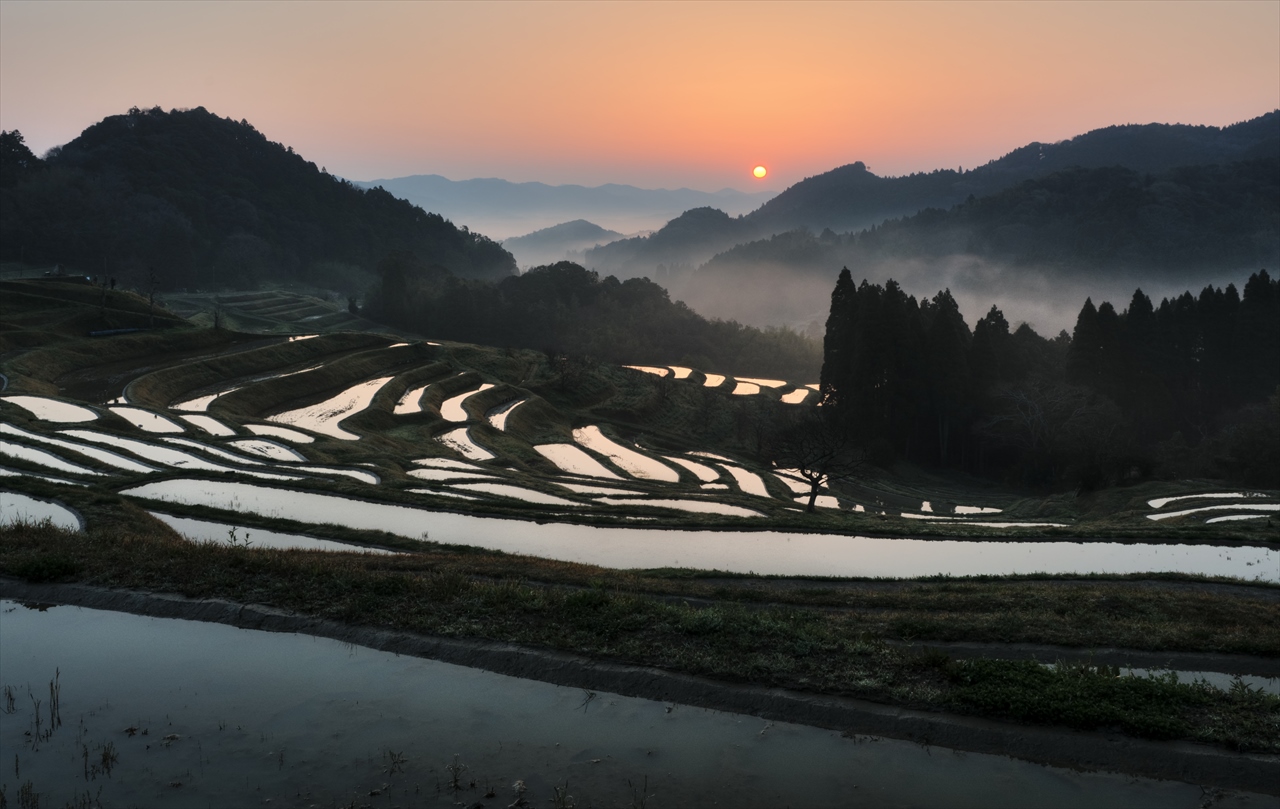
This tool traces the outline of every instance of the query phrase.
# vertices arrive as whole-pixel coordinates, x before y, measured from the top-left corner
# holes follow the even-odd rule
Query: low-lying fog
[[[1162,277],[1152,273],[1073,274],[1064,270],[1000,265],[975,256],[952,256],[939,260],[888,260],[849,268],[855,282],[883,283],[891,278],[916,298],[931,298],[941,289],[950,289],[971,328],[994,305],[1000,308],[1012,328],[1025,321],[1044,337],[1054,337],[1061,329],[1070,333],[1086,297],[1098,304],[1108,300],[1122,312],[1138,287],[1158,305],[1163,297],[1176,297],[1189,289],[1196,296],[1207,285],[1222,287],[1233,282],[1240,291],[1251,273],[1259,268],[1232,270],[1217,269]],[[820,338],[829,311],[830,297],[841,268],[835,265],[825,274],[776,266],[725,267],[722,263],[714,273],[698,270],[678,278],[654,278],[669,290],[673,299],[681,300],[706,317],[729,319],[760,327],[784,325]]]

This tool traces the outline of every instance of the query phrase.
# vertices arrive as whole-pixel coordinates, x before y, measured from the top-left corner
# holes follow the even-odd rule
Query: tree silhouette
[[[809,484],[810,488],[806,510],[811,513],[815,510],[816,498],[824,484],[856,477],[865,471],[869,464],[868,456],[858,444],[850,431],[836,419],[811,411],[768,435],[762,448],[765,459],[780,469],[795,472]]]

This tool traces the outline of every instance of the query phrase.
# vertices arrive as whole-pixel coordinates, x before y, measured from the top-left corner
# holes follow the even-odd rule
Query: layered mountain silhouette
[[[119,277],[122,282],[158,284],[162,288],[245,286],[272,279],[340,285],[352,276],[366,273],[390,252],[407,251],[463,277],[501,278],[517,271],[513,257],[493,240],[462,229],[380,189],[362,189],[323,170],[285,146],[270,141],[247,122],[218,117],[202,108],[166,112],[157,108],[108,117],[40,160],[29,152],[18,133],[4,133],[0,195],[0,259],[38,265],[58,264],[85,274]]]
[[[1182,166],[1211,165],[1280,157],[1280,110],[1227,127],[1156,124],[1115,126],[1097,130],[1054,144],[1032,143],[968,172],[948,169],[897,177],[879,177],[860,161],[798,182],[750,213],[736,218],[692,211],[677,218],[647,238],[618,242],[586,252],[585,263],[603,272],[615,272],[625,276],[662,274],[659,265],[698,265],[730,247],[798,229],[840,232],[856,231],[932,208],[948,209],[972,197],[981,198],[1064,170],[1121,167],[1139,174],[1159,174]]]
[[[586,249],[611,242],[623,237],[622,233],[606,229],[586,220],[578,219],[516,237],[503,240],[503,246],[512,253],[523,267],[553,264],[572,256],[579,256]]]
[[[746,193],[731,189],[709,192],[687,189],[644,189],[628,185],[610,184],[594,187],[575,185],[552,185],[536,182],[515,183],[493,178],[456,181],[437,175],[415,175],[355,183],[364,188],[380,187],[427,210],[437,212],[459,225],[501,238],[508,238],[580,219],[587,219],[605,228],[627,233],[657,228],[684,211],[699,207],[715,207],[736,215],[753,210],[773,196],[773,192]]]

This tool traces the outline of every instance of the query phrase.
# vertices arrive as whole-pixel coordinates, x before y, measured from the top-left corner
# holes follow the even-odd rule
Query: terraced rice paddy
[[[712,482],[717,481],[720,477],[720,473],[711,467],[688,459],[674,456],[663,456],[664,459],[684,468],[692,473],[702,482]]]
[[[573,430],[574,440],[584,447],[607,457],[624,472],[636,478],[673,483],[680,481],[678,473],[658,461],[631,448],[622,445],[610,439],[601,432],[598,426],[594,425]]]
[[[244,427],[253,434],[278,438],[294,443],[309,444],[314,442],[315,438],[300,431],[275,425],[248,424]]]
[[[179,414],[177,418],[211,435],[222,437],[231,436],[235,435],[235,431],[224,424],[211,417],[203,415]]]
[[[122,471],[142,474],[157,471],[156,467],[144,464],[114,452],[72,441],[25,430],[6,423],[0,423],[0,434],[15,435],[27,441],[46,444],[72,451],[77,454]]]
[[[26,411],[39,420],[57,423],[77,423],[97,420],[98,414],[90,408],[41,396],[13,395],[0,397],[0,400],[16,406]]]
[[[0,422],[8,440],[0,449],[11,461],[6,477],[50,478],[74,483],[170,470],[204,472],[306,486],[312,481],[345,482],[521,510],[533,519],[565,519],[568,514],[598,513],[612,518],[668,512],[667,520],[686,513],[755,521],[795,513],[797,505],[808,505],[809,486],[794,470],[764,469],[724,453],[691,447],[653,451],[602,430],[600,423],[559,429],[573,441],[526,441],[554,408],[536,393],[455,362],[429,364],[432,354],[412,354],[414,344],[373,343],[366,362],[299,362],[297,353],[280,355],[287,367],[274,370],[257,360],[255,370],[198,397],[172,395],[177,405],[203,411],[216,397],[236,393],[214,416],[132,404],[110,408],[141,434],[163,429],[152,441],[122,435],[118,423],[106,429],[18,427]],[[914,498],[844,487],[839,493],[825,483],[815,505],[825,512],[884,516],[907,523],[1003,530],[1067,527],[1072,521],[1003,514],[1003,506],[957,497]],[[1280,500],[1264,493],[1208,492],[1151,499],[1147,522],[1243,523],[1264,519],[1280,509]],[[368,410],[391,416],[422,413],[405,434],[404,454],[397,456],[380,437],[377,451],[359,452],[360,427],[348,427],[347,420]],[[739,377],[732,383],[764,389],[762,395],[808,398],[816,385],[795,386],[778,379]],[[59,418],[95,416],[90,408],[43,397],[7,397]],[[653,378],[696,379],[696,370],[681,366],[635,366]],[[483,417],[470,402],[501,384],[514,387],[505,400],[484,399]],[[466,388],[444,396],[429,389],[462,375],[470,375]],[[406,373],[414,380],[396,400],[379,394]],[[148,376],[163,388],[167,378],[183,378],[183,366]],[[271,401],[305,402],[315,403],[271,414]],[[412,459],[432,440],[442,457]],[[722,386],[730,378],[704,374],[705,384]],[[282,394],[281,380],[296,379],[296,392]],[[355,444],[357,452],[336,452],[334,441]],[[402,362],[396,370],[371,373],[364,369]],[[422,401],[441,401],[439,409],[422,409]],[[245,410],[245,403],[262,400],[261,410]],[[339,343],[365,350],[371,341]],[[512,415],[527,414],[512,431]],[[732,396],[734,391],[722,387],[713,396]],[[257,395],[262,390],[275,391],[275,400]],[[394,346],[398,360],[381,354]],[[340,378],[329,370],[347,366]],[[315,343],[320,354],[334,349]],[[417,365],[402,358],[425,357]],[[364,469],[352,459],[366,458]]]
[[[421,397],[430,385],[428,384],[415,387],[407,390],[397,402],[393,410],[394,415],[406,415],[421,412]]]
[[[468,428],[462,427],[437,436],[436,440],[448,448],[469,459],[479,461],[490,460],[496,457],[491,451],[476,443],[472,438]]]
[[[313,405],[269,416],[269,421],[297,427],[343,440],[354,441],[361,439],[359,435],[343,429],[340,424],[344,419],[367,408],[374,397],[393,377],[387,376],[362,382],[326,400]]]
[[[307,458],[298,451],[266,439],[237,439],[227,443],[242,451],[274,461],[288,463],[305,462]]]
[[[565,472],[572,474],[605,479],[622,480],[621,476],[605,467],[601,463],[573,444],[544,444],[533,446],[535,450]]]
[[[81,530],[84,521],[75,511],[60,503],[15,492],[0,491],[0,524],[7,525],[17,523],[38,523],[49,520],[53,525],[70,530]]]
[[[562,523],[542,523],[441,512],[294,489],[270,488],[249,483],[178,478],[132,487],[121,493],[150,502],[173,502],[314,524],[328,523],[357,530],[378,530],[416,539],[426,529],[433,540],[615,568],[683,567],[794,576],[916,577],[943,574],[958,576],[996,574],[1101,572],[1118,574],[1163,571],[1222,575],[1280,583],[1280,549],[1194,545],[1156,545],[1095,541],[1084,544],[1066,541],[989,541],[921,540],[765,531],[676,531],[638,527],[602,527]],[[661,503],[646,499],[605,497],[597,500],[611,506],[707,509],[723,505],[700,501]],[[730,516],[752,519],[733,506]]]
[[[464,407],[466,401],[477,394],[494,387],[492,383],[483,383],[478,387],[452,397],[442,403],[440,410],[442,416],[446,421],[455,422],[464,422],[470,419]]]
[[[185,429],[168,418],[157,413],[142,408],[127,406],[114,406],[109,408],[110,412],[125,419],[139,429],[149,433],[172,434],[183,433]]]
[[[360,546],[296,534],[285,533],[259,528],[174,515],[151,510],[151,515],[175,530],[180,535],[196,542],[212,542],[234,546],[288,550],[309,550],[333,552],[351,552],[395,555],[401,552],[364,546]]]
[[[528,402],[528,399],[516,399],[495,408],[488,413],[486,417],[491,426],[500,431],[505,431],[508,420],[520,406]]]
[[[7,441],[0,440],[0,454],[55,471],[73,475],[96,476],[103,474],[95,470],[72,462],[52,452]]]

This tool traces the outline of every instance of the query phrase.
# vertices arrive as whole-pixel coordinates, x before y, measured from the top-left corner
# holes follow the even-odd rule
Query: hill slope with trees
[[[161,288],[246,287],[268,279],[324,283],[372,268],[387,254],[402,249],[462,276],[497,278],[515,273],[515,261],[500,245],[376,188],[366,190],[333,176],[281,144],[271,142],[247,122],[218,117],[202,108],[166,111],[156,108],[108,117],[41,160],[29,152],[17,131],[3,134],[0,198],[0,259],[38,265],[60,264],[79,273],[108,275],[139,284],[154,274]]]
[[[568,261],[538,268],[495,282],[459,278],[405,254],[396,254],[379,265],[380,284],[366,307],[367,315],[399,327],[440,338],[505,347],[542,349],[552,356],[586,357],[617,363],[688,365],[704,371],[767,375],[800,381],[816,378],[822,361],[817,343],[786,329],[757,329],[730,322],[705,319],[680,301],[672,301],[664,288],[648,280],[607,278]]]
[[[680,223],[681,243],[678,249],[662,236],[666,227],[649,237],[587,251],[586,263],[603,271],[654,277],[657,264],[698,264],[729,247],[799,229],[843,231],[856,231],[932,208],[948,209],[971,198],[994,195],[1025,182],[1079,169],[1123,168],[1138,174],[1167,174],[1186,166],[1210,166],[1280,157],[1280,110],[1226,127],[1159,124],[1113,126],[1092,131],[1058,143],[1031,143],[971,170],[942,169],[896,177],[879,177],[860,161],[800,181],[745,216],[722,222],[705,215],[699,218],[700,228],[692,229],[689,222]]]

